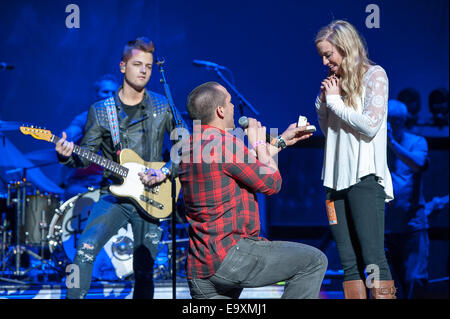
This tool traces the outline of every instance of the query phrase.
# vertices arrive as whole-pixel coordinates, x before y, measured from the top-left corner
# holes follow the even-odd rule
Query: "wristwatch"
[[[162,173],[167,176],[170,175],[170,172],[168,168],[166,167],[162,167],[161,170]]]
[[[276,139],[277,141],[277,147],[283,149],[285,149],[287,146],[282,136],[280,134],[279,137],[278,135]]]

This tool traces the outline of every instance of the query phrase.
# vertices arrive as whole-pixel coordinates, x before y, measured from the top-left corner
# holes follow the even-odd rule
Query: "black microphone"
[[[194,66],[200,67],[204,67],[208,69],[219,69],[223,70],[227,68],[226,67],[219,65],[213,62],[206,61],[200,60],[194,60],[193,63]]]
[[[238,121],[240,127],[244,129],[247,129],[249,124],[249,121],[247,117],[245,116],[241,116]],[[268,133],[266,133],[266,142],[272,144],[272,142],[278,137],[274,137],[272,136]]]
[[[7,70],[13,70],[14,68],[14,66],[12,65],[7,64],[9,63],[4,62],[0,62],[0,70],[4,69]]]

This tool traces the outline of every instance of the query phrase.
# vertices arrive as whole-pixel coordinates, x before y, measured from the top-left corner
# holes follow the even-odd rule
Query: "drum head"
[[[97,256],[93,266],[92,278],[99,280],[113,280],[124,279],[133,273],[133,239],[132,228],[129,223],[126,228],[122,228],[106,243]],[[50,229],[55,235],[59,228],[60,235],[59,243],[62,247],[68,259],[73,262],[75,256],[79,238],[82,232],[87,225],[87,221],[91,210],[93,206],[99,199],[100,195],[99,189],[72,197],[60,207],[62,217],[59,226]]]

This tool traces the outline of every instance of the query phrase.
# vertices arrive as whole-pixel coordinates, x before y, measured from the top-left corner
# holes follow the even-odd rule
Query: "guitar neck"
[[[99,155],[81,147],[77,145],[74,145],[73,152],[80,157],[85,159],[102,167],[122,177],[127,177],[128,172],[128,168],[125,167],[113,161]],[[51,142],[56,144],[60,139],[58,136],[52,135]]]

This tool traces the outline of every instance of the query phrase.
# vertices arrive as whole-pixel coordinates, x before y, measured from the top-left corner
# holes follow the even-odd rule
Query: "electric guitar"
[[[147,187],[142,183],[138,174],[140,172],[145,172],[148,168],[155,169],[160,169],[166,164],[163,162],[147,162],[140,158],[140,156],[130,149],[124,149],[120,151],[119,158],[120,164],[92,152],[75,144],[73,153],[110,171],[123,179],[123,183],[119,185],[110,185],[109,188],[112,194],[121,197],[127,197],[131,199],[149,215],[154,218],[165,218],[171,214],[172,210],[172,184],[170,179],[151,187]],[[61,138],[52,134],[49,130],[38,128],[31,126],[21,126],[20,131],[26,135],[30,135],[36,139],[43,140],[56,144]],[[177,177],[175,180],[176,188],[176,199],[177,201],[181,185]]]

